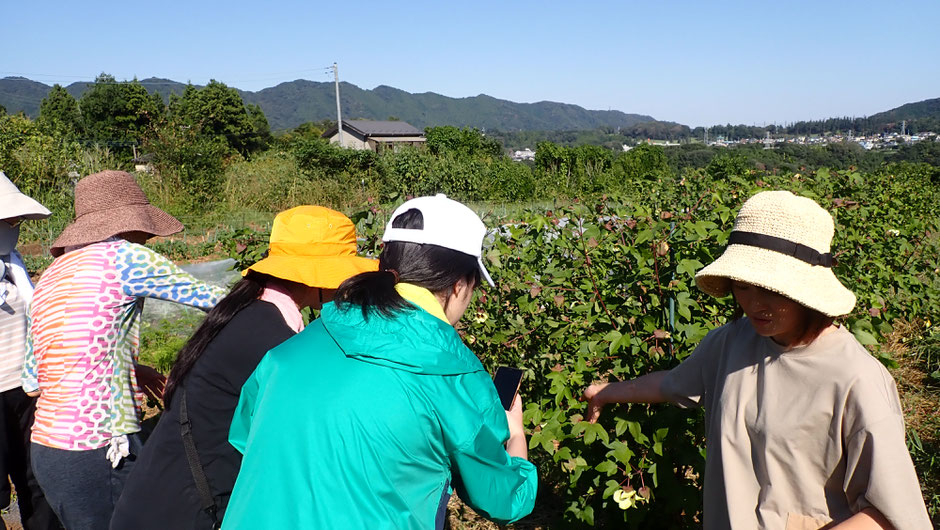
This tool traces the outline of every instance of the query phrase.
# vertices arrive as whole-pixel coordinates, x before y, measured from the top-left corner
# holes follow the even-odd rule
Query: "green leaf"
[[[654,234],[651,229],[647,229],[638,233],[634,242],[634,244],[638,246],[649,241],[653,239]]]
[[[609,476],[617,472],[618,468],[614,462],[608,460],[600,463],[595,468],[596,470]]]
[[[581,520],[590,526],[594,526],[594,511],[592,506],[586,506],[581,512],[580,516]]]
[[[631,459],[635,456],[632,450],[624,443],[618,441],[613,444],[614,448],[611,455],[619,462],[626,466],[631,465]]]
[[[858,341],[863,345],[877,345],[878,343],[877,339],[873,335],[867,331],[860,329],[854,329],[853,334]]]
[[[679,272],[693,277],[696,271],[704,266],[703,263],[695,259],[682,259],[679,263],[675,269]]]
[[[620,436],[627,430],[629,422],[623,419],[618,419],[615,428],[615,432],[616,436]]]
[[[636,442],[644,446],[649,446],[649,440],[647,436],[642,433],[640,423],[633,421],[629,421],[628,424],[629,431]]]

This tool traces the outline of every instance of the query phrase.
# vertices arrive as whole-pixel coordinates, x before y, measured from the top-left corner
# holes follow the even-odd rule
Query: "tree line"
[[[618,149],[623,145],[631,145],[650,139],[687,143],[696,140],[723,138],[730,141],[764,138],[768,133],[775,137],[842,135],[868,136],[902,131],[902,119],[845,118],[833,118],[825,120],[801,121],[786,125],[751,126],[730,124],[691,128],[677,123],[657,121],[644,122],[623,128],[603,127],[586,131],[520,131],[508,132],[488,129],[487,134],[497,139],[511,151],[533,146],[542,140],[569,146],[592,144],[605,146],[612,149]],[[940,131],[940,117],[922,117],[905,120],[903,130],[909,134]]]
[[[668,148],[643,144],[625,152],[617,130],[557,134],[554,141],[538,140],[534,163],[513,162],[507,155],[504,135],[444,125],[425,129],[425,147],[393,149],[378,153],[339,148],[320,137],[333,122],[308,123],[274,136],[260,107],[244,103],[238,91],[214,80],[202,88],[187,86],[181,95],[171,95],[166,102],[136,81],[118,82],[104,73],[78,99],[56,84],[41,104],[39,117],[34,121],[22,115],[0,115],[0,167],[26,192],[46,200],[54,208],[70,209],[69,180],[105,168],[130,168],[132,159],[148,162],[155,170],[150,184],[160,189],[176,213],[216,211],[224,195],[231,205],[249,203],[260,209],[274,211],[299,200],[319,200],[341,208],[369,200],[392,201],[403,196],[442,192],[462,200],[515,202],[624,193],[658,179],[772,173],[795,173],[822,167],[873,171],[887,164],[905,162],[930,164],[925,171],[936,173],[940,162],[940,143],[922,142],[890,151],[866,151],[853,143],[833,143],[825,146],[785,145],[768,151],[755,144],[727,149],[691,142]],[[587,136],[592,143],[577,144]],[[311,196],[312,187],[323,193]]]

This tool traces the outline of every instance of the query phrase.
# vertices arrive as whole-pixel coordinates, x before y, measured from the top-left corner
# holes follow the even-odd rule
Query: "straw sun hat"
[[[60,256],[66,247],[85,245],[102,241],[119,234],[129,232],[143,232],[156,236],[166,236],[183,231],[183,225],[171,215],[151,204],[144,193],[131,175],[122,171],[108,170],[86,176],[77,183],[75,189],[75,204],[76,218],[52,244],[50,251],[53,256]]]
[[[780,294],[805,306],[832,317],[848,314],[856,303],[855,295],[841,284],[832,271],[831,243],[834,232],[834,223],[830,214],[811,199],[797,196],[787,191],[769,191],[756,194],[746,201],[737,215],[727,248],[719,258],[695,274],[696,283],[704,292],[717,297],[726,296],[730,290],[731,280],[735,280],[758,286]]]
[[[317,206],[299,206],[280,213],[274,219],[267,256],[248,268],[243,274],[253,271],[315,287],[335,289],[345,280],[360,273],[377,271],[379,261],[358,256],[354,224],[344,215],[328,208]]]
[[[50,211],[38,202],[24,194],[0,171],[0,214],[2,219],[9,219],[20,217],[33,220],[46,218],[50,216]]]

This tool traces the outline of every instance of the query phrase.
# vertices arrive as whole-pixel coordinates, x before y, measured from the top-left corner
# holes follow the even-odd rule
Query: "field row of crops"
[[[839,321],[894,372],[908,407],[909,443],[933,519],[940,522],[940,463],[934,458],[940,449],[940,422],[924,410],[940,405],[940,317],[940,229],[934,209],[940,194],[935,183],[915,168],[868,174],[822,170],[808,175],[746,175],[720,179],[659,179],[646,182],[648,193],[616,199],[606,198],[485,215],[493,231],[486,259],[498,287],[480,291],[460,331],[489,368],[499,365],[522,366],[526,372],[523,388],[532,457],[539,467],[545,486],[529,525],[546,526],[617,523],[644,528],[695,527],[701,514],[701,478],[705,467],[701,413],[668,406],[622,406],[608,411],[597,425],[580,421],[586,405],[577,400],[588,383],[601,378],[630,378],[680,363],[709,330],[727,321],[732,308],[729,300],[713,300],[694,287],[693,272],[719,255],[726,242],[737,208],[751,194],[764,189],[787,189],[813,198],[830,210],[837,223],[834,251],[838,261],[836,273],[859,297],[854,312]],[[377,254],[381,250],[380,234],[393,205],[373,205],[351,216],[358,224],[363,252]],[[244,229],[228,235],[216,250],[248,263],[264,250],[266,233]],[[629,503],[613,495],[626,487],[642,493]]]

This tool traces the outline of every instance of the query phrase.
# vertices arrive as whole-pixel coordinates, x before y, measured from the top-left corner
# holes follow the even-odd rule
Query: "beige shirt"
[[[745,317],[710,332],[689,358],[668,373],[661,387],[666,396],[681,406],[701,406],[705,409],[707,446],[704,501],[705,529],[782,529],[810,527],[805,524],[816,519],[816,528],[829,521],[842,521],[870,505],[876,508],[898,529],[932,529],[906,444],[903,417],[895,384],[889,373],[843,327],[820,337],[809,345],[787,351],[768,338],[757,335]]]

